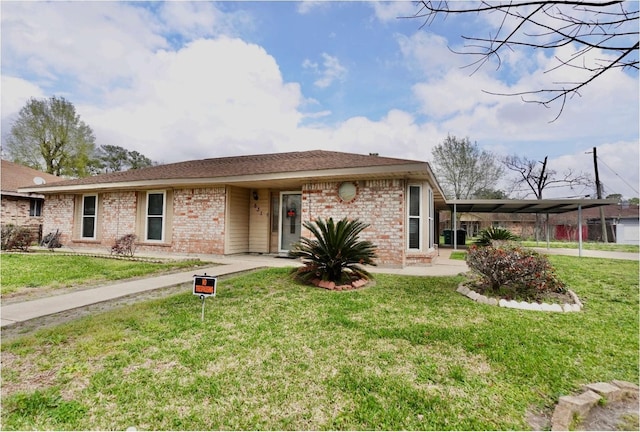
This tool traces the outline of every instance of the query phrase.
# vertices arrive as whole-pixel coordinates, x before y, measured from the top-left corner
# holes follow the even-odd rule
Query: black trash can
[[[453,230],[448,229],[443,231],[444,243],[446,245],[452,245],[453,243]]]
[[[457,238],[455,239],[457,240],[456,244],[459,246],[464,246],[466,243],[466,231],[462,229],[458,229],[456,234]]]

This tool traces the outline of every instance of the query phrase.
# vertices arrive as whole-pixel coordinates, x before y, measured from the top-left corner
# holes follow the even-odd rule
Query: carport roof
[[[497,199],[483,200],[475,200],[446,200],[447,205],[453,212],[454,208],[458,212],[481,213],[537,213],[546,214],[563,213],[576,211],[580,208],[583,209],[617,204],[617,200],[605,199],[552,199],[530,200]]]

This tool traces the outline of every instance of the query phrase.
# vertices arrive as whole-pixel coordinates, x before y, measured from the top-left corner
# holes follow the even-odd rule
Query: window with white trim
[[[43,200],[41,199],[36,199],[32,198],[31,200],[30,198],[30,208],[29,215],[32,217],[40,217],[42,214],[42,210]]]
[[[422,219],[421,215],[422,199],[422,187],[418,185],[410,185],[408,189],[408,250],[417,250],[421,249],[421,229]]]
[[[82,238],[96,239],[96,224],[98,209],[98,199],[97,195],[84,195],[82,201],[82,229],[81,234]]]
[[[146,240],[155,241],[164,241],[164,230],[166,210],[166,197],[164,191],[158,191],[156,192],[151,192],[147,193],[146,214],[146,232],[145,236]]]

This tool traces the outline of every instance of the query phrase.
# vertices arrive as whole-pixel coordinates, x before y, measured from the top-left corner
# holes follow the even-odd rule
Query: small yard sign
[[[216,292],[216,287],[217,277],[209,276],[205,275],[194,275],[193,295],[197,295],[202,297],[215,296]]]

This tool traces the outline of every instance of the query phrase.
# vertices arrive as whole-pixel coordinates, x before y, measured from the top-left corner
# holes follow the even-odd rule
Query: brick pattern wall
[[[187,189],[174,190],[173,239],[172,251],[186,253],[224,254],[225,224],[225,187],[217,188]]]
[[[41,231],[44,217],[40,216],[38,217],[29,215],[30,211],[30,198],[22,198],[3,195],[1,201],[1,208],[0,217],[1,225],[4,226],[9,224],[28,228],[33,234],[34,241],[40,241]]]
[[[101,194],[101,199],[99,203],[99,232],[98,236],[101,240],[101,244],[109,248],[114,244],[116,240],[127,234],[136,234],[136,207],[137,197],[135,192],[131,191],[125,192],[114,192]]]
[[[30,198],[21,198],[3,195],[1,201],[1,207],[0,220],[2,221],[2,225],[11,224],[18,226],[38,225],[42,223],[42,217],[33,217],[29,216],[30,210]]]
[[[46,235],[57,230],[61,232],[60,242],[64,245],[72,245],[71,238],[73,230],[74,208],[74,195],[68,194],[47,195],[43,209],[44,219],[43,234]]]
[[[370,225],[362,234],[362,239],[371,241],[377,246],[378,264],[385,265],[404,265],[405,244],[404,223],[404,206],[405,184],[404,180],[370,180],[357,182],[358,194],[352,202],[342,202],[338,195],[339,182],[314,183],[305,185],[302,192],[302,215],[303,221],[314,220],[320,217],[324,219],[331,217],[337,220],[347,217],[351,219],[358,219]],[[308,230],[303,230],[302,236],[310,236]]]

